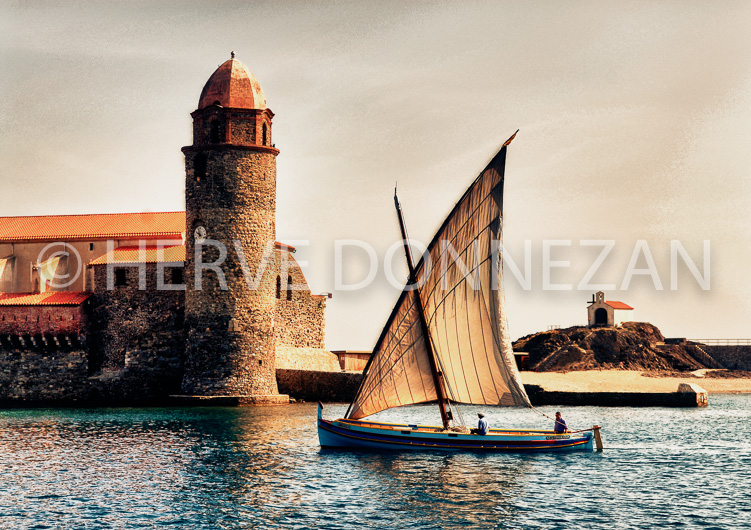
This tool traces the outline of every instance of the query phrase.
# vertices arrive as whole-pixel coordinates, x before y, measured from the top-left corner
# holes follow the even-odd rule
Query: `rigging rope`
[[[542,412],[532,405],[528,407],[534,412],[550,420],[554,421],[554,424],[559,422],[553,418]],[[593,429],[588,429],[572,431],[568,428],[570,427],[564,423],[563,425],[564,425],[569,432],[583,432],[588,430],[592,430]]]
[[[452,404],[450,400],[448,402],[453,414],[455,414],[455,418],[454,423],[466,427],[466,423],[460,408],[457,403]]]

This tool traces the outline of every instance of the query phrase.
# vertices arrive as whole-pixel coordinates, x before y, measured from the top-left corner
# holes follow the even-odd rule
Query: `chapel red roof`
[[[63,241],[105,239],[136,239],[140,238],[157,239],[180,239],[185,229],[185,212],[144,212],[137,213],[32,216],[0,217],[0,242],[45,241]]]
[[[615,309],[624,310],[633,310],[634,308],[622,302],[618,301],[605,301],[606,304]]]
[[[75,306],[80,305],[91,296],[91,293],[85,292],[70,292],[61,291],[57,292],[33,293],[0,293],[0,306]]]
[[[203,88],[199,101],[198,109],[202,109],[217,103],[224,107],[261,110],[266,109],[266,99],[260,84],[251,71],[242,63],[234,58],[234,53],[233,58],[221,64],[210,77]]]

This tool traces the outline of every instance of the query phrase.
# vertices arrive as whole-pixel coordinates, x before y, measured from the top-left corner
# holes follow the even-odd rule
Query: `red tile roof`
[[[71,241],[75,240],[160,238],[169,239],[180,239],[185,229],[185,212],[148,212],[140,213],[69,215],[0,217],[0,242],[47,241]]]
[[[88,263],[92,265],[146,263],[184,263],[186,253],[184,245],[174,245],[161,247],[153,246],[145,246],[143,254],[139,246],[127,246],[119,247]]]
[[[241,62],[233,58],[223,63],[210,77],[203,88],[199,101],[198,109],[202,109],[217,102],[224,107],[262,110],[266,108],[266,99],[260,84],[251,71]]]
[[[615,309],[624,310],[633,310],[634,308],[622,302],[618,301],[606,301],[605,303],[611,307]]]
[[[136,246],[123,246],[115,249],[90,262],[89,265],[124,264],[147,263],[165,263],[169,262],[178,263],[184,263],[186,254],[186,249],[185,245],[178,245],[164,246],[160,247],[149,245],[144,248],[145,252],[142,256],[140,247]],[[275,249],[281,251],[294,252],[295,248],[291,246],[275,241]]]
[[[297,250],[293,246],[282,243],[278,241],[275,241],[275,250],[285,251],[294,253]]]
[[[0,306],[37,306],[41,305],[54,306],[76,306],[81,304],[92,295],[87,292],[60,292],[30,293],[0,293]]]

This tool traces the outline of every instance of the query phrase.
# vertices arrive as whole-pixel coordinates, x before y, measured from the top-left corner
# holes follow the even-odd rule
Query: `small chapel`
[[[633,312],[634,308],[620,301],[606,301],[604,292],[599,290],[593,297],[587,308],[588,312],[588,327],[615,327],[619,326],[624,322],[633,321]]]

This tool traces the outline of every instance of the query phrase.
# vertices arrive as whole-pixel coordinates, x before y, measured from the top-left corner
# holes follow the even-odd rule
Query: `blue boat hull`
[[[322,447],[376,450],[434,450],[457,451],[522,452],[583,450],[592,452],[593,448],[593,432],[557,434],[551,431],[493,429],[486,435],[445,432],[441,427],[403,424],[382,423],[357,420],[326,420],[318,417],[319,442]]]

